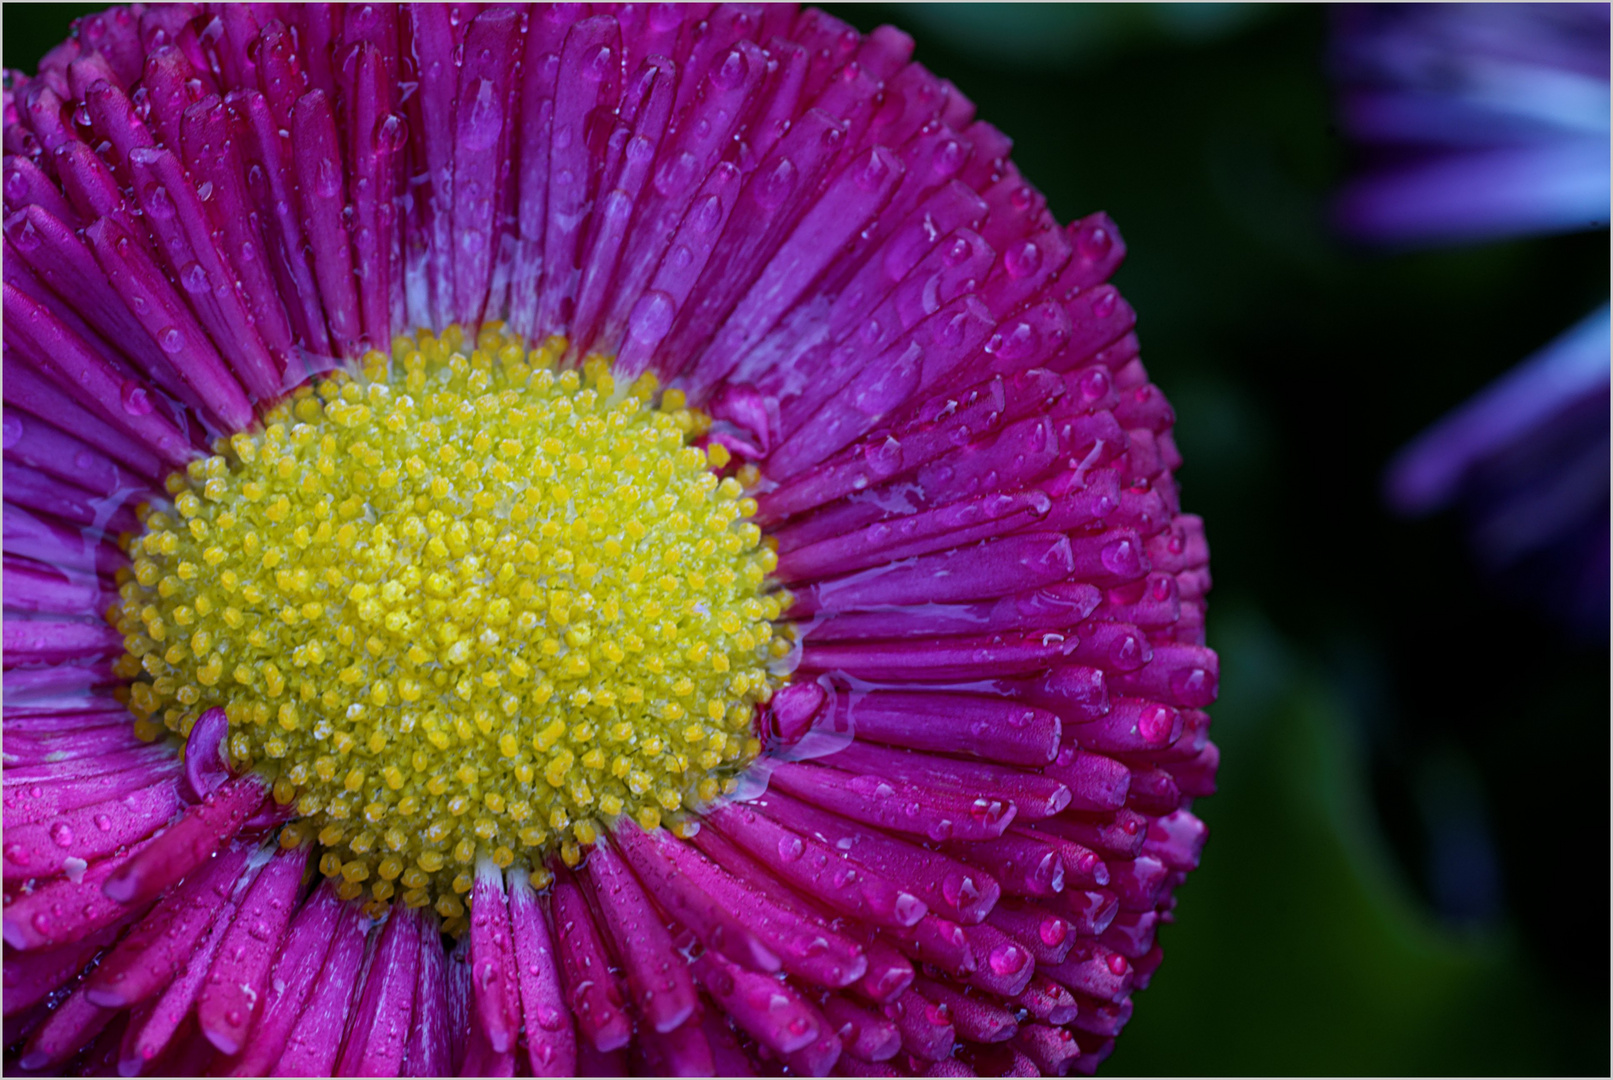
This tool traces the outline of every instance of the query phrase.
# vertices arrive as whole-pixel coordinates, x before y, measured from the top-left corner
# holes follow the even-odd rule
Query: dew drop
[[[992,949],[988,955],[988,964],[993,972],[1000,976],[1009,976],[1021,970],[1027,962],[1028,954],[1018,946],[1010,944],[1001,944]]]
[[[153,408],[148,391],[132,379],[123,383],[120,393],[121,404],[126,413],[136,417],[149,415]]]
[[[1035,273],[1041,265],[1041,251],[1035,243],[1027,241],[1022,244],[1011,246],[1004,256],[1004,266],[1008,273],[1015,278],[1023,278]]]
[[[1079,231],[1076,240],[1077,249],[1087,261],[1097,261],[1106,257],[1113,245],[1113,239],[1108,230],[1099,225],[1093,225]]]
[[[40,247],[42,240],[31,219],[24,219],[22,226],[18,229],[12,237],[13,242],[20,252],[27,253],[33,252]]]
[[[145,209],[152,217],[160,221],[171,220],[175,215],[176,211],[172,200],[166,188],[159,184],[151,184],[145,189],[146,201]]]
[[[336,162],[328,156],[320,158],[315,167],[314,188],[315,194],[321,198],[334,198],[339,194],[341,186],[341,176]]]
[[[766,176],[758,178],[754,197],[759,206],[765,211],[775,210],[792,193],[798,178],[798,171],[790,159],[784,158],[779,161]]]
[[[738,49],[731,49],[721,64],[711,73],[711,80],[714,85],[723,90],[732,90],[740,86],[746,76],[747,64],[743,53]]]
[[[660,342],[670,330],[676,309],[672,298],[660,290],[650,290],[643,295],[635,305],[629,317],[628,332],[634,340],[645,346],[652,346]]]

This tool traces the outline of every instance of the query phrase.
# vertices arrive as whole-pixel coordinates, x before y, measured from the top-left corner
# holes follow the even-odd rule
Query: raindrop
[[[184,341],[182,333],[176,328],[170,326],[160,331],[158,335],[158,344],[164,352],[173,355],[178,353],[184,348]]]
[[[149,184],[145,190],[146,209],[152,217],[160,221],[170,220],[175,216],[176,210],[172,200],[166,188],[159,184]]]
[[[42,241],[31,219],[25,218],[21,227],[12,238],[13,242],[20,252],[27,253],[33,252],[40,247]]]
[[[877,152],[870,152],[867,164],[859,172],[855,178],[857,184],[865,190],[875,190],[890,172],[890,165],[886,158]]]
[[[3,433],[3,448],[9,449],[15,446],[22,438],[24,434],[24,423],[20,416],[13,412],[6,412],[0,422],[0,433]]]
[[[153,408],[148,391],[136,382],[132,380],[124,382],[120,392],[121,403],[125,412],[131,416],[142,416],[149,415]]]
[[[656,191],[664,197],[670,198],[685,191],[692,182],[698,164],[694,156],[687,151],[682,151],[666,162],[657,171],[653,181]]]
[[[319,159],[315,167],[314,188],[315,194],[321,198],[334,198],[340,193],[341,177],[337,163],[327,155]]]
[[[755,200],[764,211],[774,211],[792,192],[798,179],[797,169],[788,158],[782,158],[767,175],[758,179],[755,196]]]
[[[461,137],[466,148],[475,151],[486,150],[496,145],[502,127],[503,113],[495,86],[491,80],[478,78],[469,114],[461,130]]]
[[[721,199],[714,194],[706,197],[695,207],[690,220],[691,226],[698,234],[710,234],[721,222],[723,205]]]
[[[1093,225],[1079,232],[1076,241],[1076,246],[1082,257],[1089,261],[1098,261],[1105,257],[1112,248],[1113,240],[1109,231],[1099,225]]]
[[[407,142],[410,130],[404,117],[395,113],[389,113],[380,118],[375,129],[374,137],[377,150],[384,153],[399,151]]]
[[[1136,547],[1129,538],[1122,538],[1110,542],[1101,549],[1100,559],[1106,570],[1116,575],[1131,576],[1140,568],[1138,560]]]
[[[1008,976],[1022,970],[1029,955],[1017,945],[1001,944],[992,949],[988,955],[988,964],[994,973],[1001,976]]]
[[[731,49],[721,65],[712,72],[711,79],[713,84],[722,90],[731,90],[737,88],[744,80],[748,66],[742,52],[738,49]]]
[[[1035,273],[1041,265],[1041,251],[1035,243],[1028,241],[1009,248],[1004,257],[1005,268],[1010,275],[1016,278],[1022,278]]]
[[[949,904],[955,907],[962,907],[979,898],[979,892],[971,877],[954,871],[944,878],[941,887],[943,896]]]
[[[1065,939],[1068,932],[1068,924],[1063,920],[1049,915],[1041,923],[1039,929],[1039,936],[1044,943],[1051,948],[1057,948]]]
[[[672,298],[665,293],[657,290],[652,290],[645,293],[635,305],[628,319],[628,333],[634,340],[645,346],[653,346],[661,341],[671,328],[676,309]]]

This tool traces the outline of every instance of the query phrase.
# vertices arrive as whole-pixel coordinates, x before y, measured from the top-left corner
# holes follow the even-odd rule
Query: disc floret
[[[788,597],[767,587],[776,558],[749,519],[756,506],[733,477],[718,477],[727,454],[689,445],[700,419],[648,375],[620,386],[603,360],[558,370],[563,341],[534,349],[493,325],[469,349],[458,328],[395,341],[392,360],[372,351],[359,367],[301,388],[268,415],[260,431],[236,434],[168,481],[172,503],[144,511],[144,532],[127,544],[133,567],[113,614],[128,651],[120,663],[141,734],[185,733],[206,708],[226,708],[232,764],[270,776],[275,798],[300,814],[281,842],[319,841],[324,873],[341,877],[343,894],[434,905],[446,918],[459,918],[479,853],[506,867],[519,858],[538,868],[552,850],[572,862],[606,822],[627,814],[648,828],[718,795],[759,752],[752,719],[779,681],[769,671],[789,650],[774,626]]]

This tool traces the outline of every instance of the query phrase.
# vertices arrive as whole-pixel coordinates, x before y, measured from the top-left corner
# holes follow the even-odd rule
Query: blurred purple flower
[[[1365,242],[1398,244],[1447,243],[1606,227],[1609,201],[1609,9],[1607,5],[1456,4],[1349,7],[1339,10],[1334,61],[1342,86],[1340,106],[1343,128],[1369,153],[1370,167],[1343,190],[1336,211],[1343,230]]]
[[[1340,194],[1335,215],[1343,232],[1366,243],[1402,246],[1454,243],[1606,227],[1609,203],[1609,9],[1607,5],[1458,5],[1341,7],[1334,45],[1343,126],[1359,143],[1369,164]],[[1388,501],[1403,514],[1428,513],[1460,500],[1468,510],[1475,553],[1482,566],[1520,592],[1534,596],[1581,633],[1607,633],[1609,573],[1609,309],[1604,306],[1426,431],[1395,458],[1387,478]]]
[[[1609,578],[1609,308],[1604,306],[1430,427],[1396,456],[1387,475],[1387,494],[1394,508],[1410,515],[1431,512],[1461,499],[1470,516],[1470,538],[1481,566],[1523,592],[1541,597],[1554,612],[1583,633],[1607,632]]]

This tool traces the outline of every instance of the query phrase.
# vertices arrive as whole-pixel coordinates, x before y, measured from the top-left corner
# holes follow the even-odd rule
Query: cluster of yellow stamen
[[[759,751],[752,718],[778,681],[769,672],[790,650],[773,626],[788,598],[766,588],[776,558],[748,518],[756,507],[735,478],[716,475],[728,455],[688,445],[701,421],[672,389],[657,396],[653,376],[619,387],[602,359],[557,371],[564,341],[531,350],[495,324],[470,347],[457,328],[395,341],[392,362],[372,351],[355,374],[339,374],[297,391],[268,416],[262,432],[237,434],[169,480],[172,505],[147,510],[114,618],[128,649],[121,666],[141,734],[154,739],[165,728],[183,735],[206,708],[227,709],[232,763],[271,776],[275,799],[300,813],[281,843],[321,843],[320,866],[349,896],[433,905],[451,922],[462,918],[476,858],[529,861],[541,880],[543,856],[554,851],[573,864],[606,823],[626,813],[648,829],[718,795]]]

